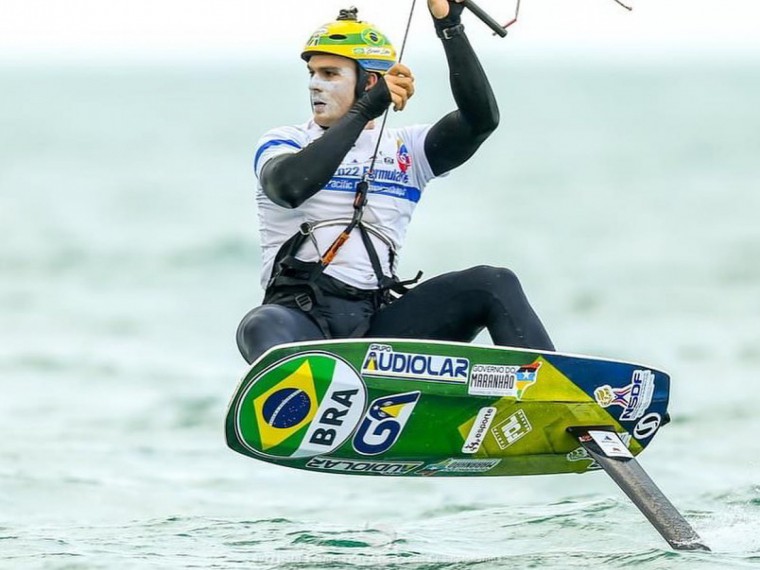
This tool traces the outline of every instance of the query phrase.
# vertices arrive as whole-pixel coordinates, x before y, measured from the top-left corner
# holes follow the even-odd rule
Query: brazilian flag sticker
[[[374,46],[382,46],[387,44],[388,42],[387,38],[381,33],[379,31],[372,28],[368,28],[362,32],[361,36],[364,42],[369,45]]]
[[[330,354],[317,352],[297,355],[278,362],[255,378],[240,400],[237,412],[237,428],[239,440],[254,453],[274,458],[304,458],[332,452],[346,441],[362,417],[366,402],[366,389],[360,376],[348,363]]]

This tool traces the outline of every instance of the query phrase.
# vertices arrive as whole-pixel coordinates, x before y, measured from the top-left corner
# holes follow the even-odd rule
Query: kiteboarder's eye
[[[319,76],[323,78],[328,80],[336,78],[342,75],[340,68],[326,67],[318,70]]]

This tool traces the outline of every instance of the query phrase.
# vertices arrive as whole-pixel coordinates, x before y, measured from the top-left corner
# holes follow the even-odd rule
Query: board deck
[[[388,339],[359,339],[279,345],[259,358],[242,379],[231,400],[226,419],[227,445],[242,454],[277,464],[320,472],[386,476],[489,476],[582,473],[601,466],[567,429],[579,426],[601,426],[616,432],[633,457],[643,450],[667,419],[670,378],[665,372],[640,364],[567,354],[458,343]]]

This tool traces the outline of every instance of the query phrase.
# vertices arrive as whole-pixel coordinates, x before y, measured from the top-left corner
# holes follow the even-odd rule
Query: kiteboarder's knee
[[[515,273],[509,269],[501,267],[496,267],[485,265],[479,265],[471,268],[465,271],[468,279],[473,285],[473,289],[486,290],[498,295],[500,293],[508,295],[523,291],[519,281]]]
[[[324,338],[318,326],[307,316],[299,310],[273,304],[266,304],[253,309],[243,318],[238,327],[236,337],[238,348],[247,362],[251,363],[269,349],[280,344]]]

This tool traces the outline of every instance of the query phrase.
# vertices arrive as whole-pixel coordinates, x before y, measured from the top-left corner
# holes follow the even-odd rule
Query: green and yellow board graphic
[[[669,377],[664,372],[638,364],[556,353],[430,341],[356,339],[277,346],[260,358],[243,378],[231,402],[226,421],[227,444],[236,451],[266,461],[319,472],[392,476],[478,476],[584,472],[599,467],[567,429],[579,426],[603,426],[618,433],[632,455],[640,453],[667,419]]]
[[[337,356],[318,352],[309,352],[290,357],[265,370],[245,390],[237,402],[236,434],[241,445],[255,454],[281,459],[309,457],[329,453],[343,443],[350,435],[364,411],[366,400],[366,389],[360,377],[353,368]]]

